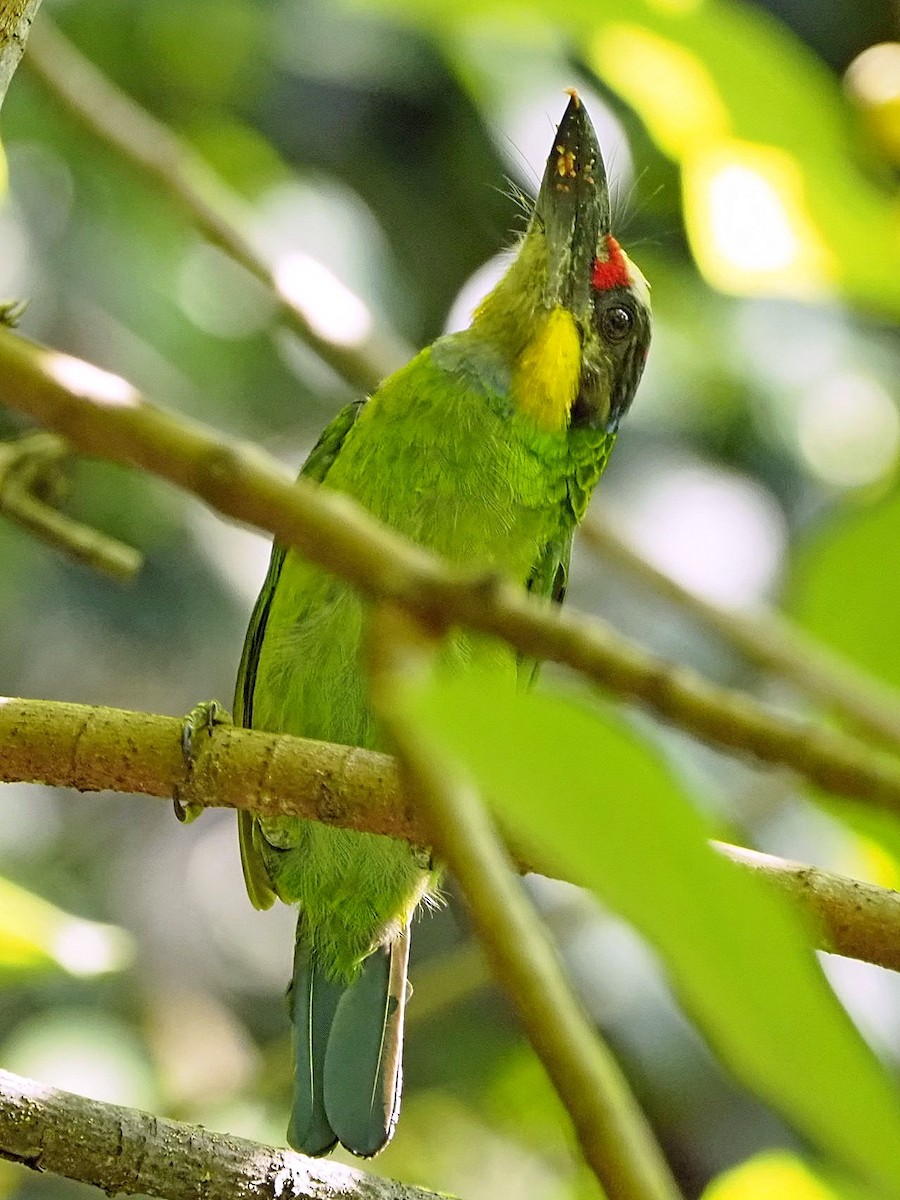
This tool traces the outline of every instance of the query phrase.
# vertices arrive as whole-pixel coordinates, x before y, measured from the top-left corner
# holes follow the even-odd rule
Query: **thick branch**
[[[765,877],[778,887],[808,915],[812,924],[820,933],[818,944],[821,949],[900,971],[900,893],[814,867],[724,843],[712,842],[713,847],[725,856]]]
[[[315,330],[303,308],[280,288],[272,265],[250,237],[251,215],[245,203],[188,143],[130,98],[79,52],[45,16],[35,31],[26,60],[27,68],[82,127],[111,146],[122,158],[143,173],[164,194],[176,202],[198,231],[261,282],[274,295],[284,322],[342,378],[361,391],[371,391],[380,380],[412,356],[412,351],[395,336],[384,331],[351,348],[331,341]]]
[[[369,1175],[335,1162],[314,1159],[112,1104],[95,1101],[0,1071],[0,1157],[41,1172],[48,1171],[69,1179],[92,1184],[109,1194],[150,1195],[169,1200],[438,1200],[437,1193]]]
[[[374,520],[347,497],[302,481],[290,482],[281,466],[255,447],[231,443],[196,423],[175,417],[147,403],[124,380],[0,329],[0,399],[65,436],[82,452],[145,468],[200,496],[226,516],[272,531],[280,542],[296,547],[313,561],[348,580],[369,598],[390,600],[440,629],[457,623],[506,640],[524,655],[566,664],[621,698],[637,701],[708,742],[794,769],[822,788],[900,812],[900,762],[851,737],[769,712],[748,695],[716,686],[692,670],[660,661],[598,620],[542,602],[496,576],[474,575],[452,567]]]
[[[173,798],[202,805],[249,809],[264,815],[298,814],[330,824],[383,833],[410,841],[422,840],[409,806],[400,799],[395,766],[388,756],[367,750],[222,725],[216,727],[212,738],[197,738],[191,767],[186,763],[181,746],[182,719],[76,704],[0,698],[0,782],[35,782],[87,791],[108,790]]]
[[[218,725],[212,738],[198,740],[193,766],[189,772],[181,752],[181,719],[41,700],[0,699],[0,782],[26,782],[71,787],[84,791],[105,790],[174,798],[206,805],[247,809],[269,815],[289,814],[424,844],[428,838],[408,801],[400,793],[394,760],[385,755],[350,747]],[[804,910],[821,933],[820,948],[900,971],[900,894],[870,884],[737,847],[717,844],[718,850],[773,879]],[[532,861],[519,867],[551,873],[549,865]]]

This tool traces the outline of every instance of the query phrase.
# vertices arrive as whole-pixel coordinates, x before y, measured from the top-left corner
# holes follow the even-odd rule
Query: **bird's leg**
[[[182,725],[181,738],[182,753],[190,774],[197,754],[196,736],[205,732],[211,738],[216,726],[231,724],[232,718],[225,708],[215,699],[196,704],[185,718]],[[197,818],[202,811],[203,805],[182,801],[177,791],[173,798],[174,811],[178,820],[183,823],[189,823]]]

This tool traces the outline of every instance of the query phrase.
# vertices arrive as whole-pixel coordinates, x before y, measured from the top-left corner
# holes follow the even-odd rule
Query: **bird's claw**
[[[197,704],[184,719],[181,732],[181,749],[189,772],[192,770],[197,751],[196,736],[204,731],[211,737],[217,726],[231,723],[231,717],[221,704],[214,699]],[[180,822],[189,823],[197,818],[202,811],[203,805],[183,801],[177,792],[173,797],[175,815]]]
[[[183,720],[181,737],[183,757],[191,764],[195,756],[194,738],[197,733],[205,731],[210,737],[217,725],[231,724],[231,717],[221,704],[214,699],[197,704]]]
[[[28,300],[2,300],[0,303],[0,326],[4,326],[8,328],[16,328],[20,319],[28,305]]]

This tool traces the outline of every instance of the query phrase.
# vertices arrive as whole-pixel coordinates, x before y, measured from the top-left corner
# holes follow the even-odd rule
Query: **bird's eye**
[[[617,305],[603,311],[600,317],[600,325],[603,333],[611,342],[619,341],[626,337],[631,331],[634,323],[634,314],[628,307]]]

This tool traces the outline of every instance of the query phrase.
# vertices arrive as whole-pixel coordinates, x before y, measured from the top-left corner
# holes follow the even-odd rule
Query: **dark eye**
[[[611,341],[619,341],[626,337],[631,331],[634,323],[634,314],[628,307],[617,305],[603,311],[600,317],[600,325],[602,333]]]

